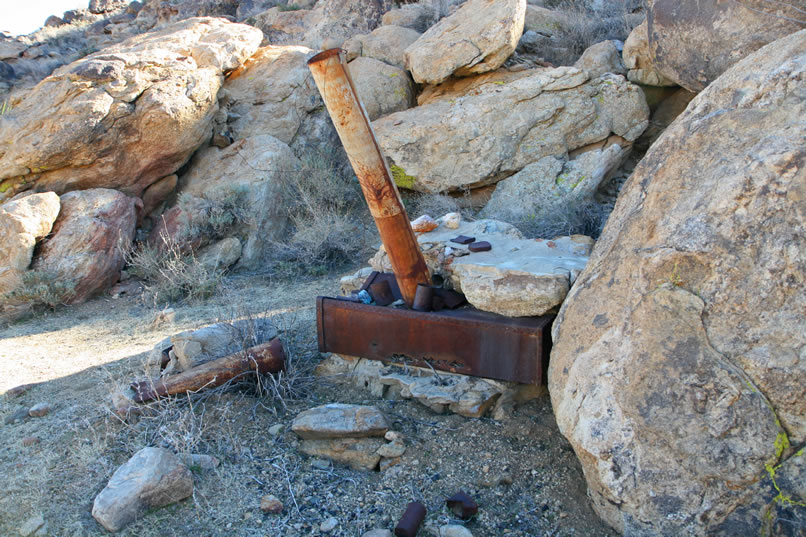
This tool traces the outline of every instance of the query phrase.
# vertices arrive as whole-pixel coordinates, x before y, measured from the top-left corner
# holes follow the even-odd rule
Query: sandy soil
[[[143,446],[165,446],[179,453],[207,453],[222,461],[215,470],[194,470],[195,491],[192,498],[151,513],[122,530],[119,535],[292,536],[323,535],[319,527],[323,520],[335,516],[340,523],[328,536],[358,536],[372,528],[393,528],[409,501],[421,500],[430,510],[420,535],[437,535],[437,527],[452,521],[443,499],[460,490],[470,493],[480,505],[479,515],[465,525],[476,536],[613,536],[590,509],[579,463],[555,426],[548,395],[518,408],[503,422],[436,414],[416,402],[374,399],[369,393],[339,386],[322,379],[300,378],[295,386],[303,397],[278,399],[249,385],[150,405],[139,418],[123,422],[112,411],[111,393],[143,374],[145,354],[159,341],[176,332],[248,314],[271,315],[282,321],[285,339],[293,340],[295,359],[310,365],[320,359],[315,344],[314,296],[336,294],[339,278],[332,276],[292,284],[271,282],[259,277],[229,278],[226,291],[203,304],[175,305],[176,323],[156,327],[151,324],[158,310],[144,306],[137,297],[100,297],[88,303],[24,321],[0,330],[0,478],[0,535],[18,535],[21,524],[41,513],[48,524],[46,534],[62,537],[106,534],[90,515],[92,502],[116,468]],[[383,472],[357,472],[341,466],[325,465],[297,452],[297,437],[287,430],[296,413],[316,405],[335,401],[378,405],[405,437],[408,447],[402,463]],[[10,422],[9,417],[43,401],[53,408],[45,417]],[[258,507],[263,494],[277,495],[286,507],[280,515],[262,513]],[[38,382],[22,395],[3,394],[11,387]],[[286,430],[273,436],[267,430],[279,422]]]

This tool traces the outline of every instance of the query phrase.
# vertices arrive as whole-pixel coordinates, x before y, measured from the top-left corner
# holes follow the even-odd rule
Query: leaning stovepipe
[[[418,283],[430,285],[430,275],[397,189],[371,127],[366,113],[359,100],[340,49],[330,49],[314,56],[307,62],[353,168],[358,178],[364,195],[379,232],[381,240],[388,255],[403,298],[410,307],[413,303]]]

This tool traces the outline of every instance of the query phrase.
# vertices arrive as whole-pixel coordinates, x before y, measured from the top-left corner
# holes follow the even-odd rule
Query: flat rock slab
[[[306,439],[301,442],[299,448],[305,454],[329,459],[339,463],[347,465],[356,470],[374,470],[379,464],[381,457],[376,451],[386,444],[382,438],[326,438],[324,439]]]
[[[334,403],[316,407],[300,413],[294,421],[291,430],[305,440],[312,439],[345,438],[350,437],[354,438],[383,436],[389,428],[386,417],[377,407]]]
[[[161,507],[189,497],[193,491],[193,481],[191,472],[169,449],[148,447],[140,450],[126,463],[116,470],[106,486],[96,497],[93,504],[92,515],[104,528],[111,532],[118,531],[148,510]]]

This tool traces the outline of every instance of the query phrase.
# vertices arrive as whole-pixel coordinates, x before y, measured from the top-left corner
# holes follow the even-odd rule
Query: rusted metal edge
[[[554,316],[514,318],[468,309],[434,312],[420,312],[341,301],[326,297],[317,297],[317,322],[319,350],[395,363],[400,363],[487,378],[539,385],[544,381],[550,347],[550,329]]]

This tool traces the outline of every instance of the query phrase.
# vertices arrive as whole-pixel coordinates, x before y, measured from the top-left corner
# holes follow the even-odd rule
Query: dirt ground
[[[260,277],[228,278],[225,292],[202,304],[174,305],[177,320],[171,325],[151,326],[158,310],[144,305],[137,297],[99,297],[89,303],[38,316],[0,330],[0,536],[14,536],[25,521],[41,513],[47,524],[46,534],[59,537],[101,535],[107,533],[91,516],[92,502],[116,468],[144,446],[163,446],[180,453],[212,454],[222,462],[213,470],[194,469],[194,495],[185,501],[150,513],[118,532],[124,536],[321,536],[320,523],[333,516],[340,524],[326,535],[359,537],[371,528],[393,528],[410,500],[425,503],[429,513],[419,535],[438,535],[438,526],[453,522],[443,500],[461,489],[473,496],[480,506],[479,514],[465,525],[476,536],[615,536],[597,518],[588,504],[580,465],[554,423],[548,395],[521,406],[505,421],[440,415],[413,401],[374,399],[371,394],[300,374],[293,389],[302,396],[279,399],[248,385],[149,405],[140,417],[123,422],[112,412],[112,393],[143,375],[145,356],[156,343],[171,334],[244,315],[269,315],[278,320],[294,361],[310,366],[320,359],[315,347],[314,296],[337,294],[339,277],[330,276],[292,284],[273,282]],[[408,447],[401,464],[382,472],[360,472],[315,460],[296,451],[297,437],[287,429],[299,411],[328,402],[376,404],[388,415],[394,429],[403,433]],[[46,416],[13,422],[10,417],[42,401],[53,407]],[[264,494],[275,494],[286,506],[281,514],[263,514],[258,507]],[[22,395],[10,396],[6,390],[27,383],[38,383]],[[278,435],[267,432],[276,423],[286,426]]]

